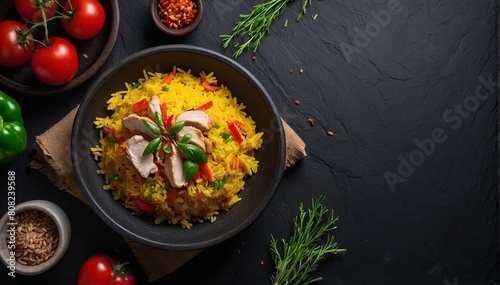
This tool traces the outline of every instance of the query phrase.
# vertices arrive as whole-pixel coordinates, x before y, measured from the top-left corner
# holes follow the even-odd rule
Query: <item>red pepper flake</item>
[[[314,123],[315,123],[313,119],[311,118],[308,119],[308,120],[312,127],[313,125],[314,127]]]
[[[300,105],[300,100],[297,99],[294,101],[296,105]]]
[[[290,71],[288,72],[293,73],[293,70],[291,69],[288,70]]]
[[[198,12],[198,8],[195,3],[191,0],[160,0],[158,7],[159,8],[158,13],[160,19],[168,28],[179,29],[187,26],[193,22],[195,17]]]
[[[237,250],[237,254],[240,255],[241,253],[241,251],[239,247]]]
[[[260,261],[260,265],[263,266],[264,265],[264,261],[262,258]]]
[[[256,60],[256,56],[254,55],[251,57],[252,61],[255,61]]]
[[[333,136],[334,134],[334,132],[333,131],[329,131],[326,133],[330,136]]]

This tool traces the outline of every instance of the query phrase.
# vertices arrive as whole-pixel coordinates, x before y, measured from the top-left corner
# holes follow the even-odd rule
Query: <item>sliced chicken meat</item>
[[[179,143],[184,136],[185,135],[190,133],[191,137],[190,143],[201,148],[205,153],[206,151],[205,142],[203,134],[200,130],[194,127],[190,126],[184,126],[176,135],[176,139]]]
[[[133,132],[139,132],[144,135],[149,136],[147,137],[152,138],[156,137],[147,127],[143,122],[143,120],[148,120],[153,123],[155,124],[155,122],[149,118],[145,117],[138,116],[137,114],[132,114],[121,120],[122,124],[128,129]]]
[[[203,139],[205,144],[205,152],[207,153],[211,153],[213,148],[213,144],[212,140],[207,137],[203,137],[205,138]]]
[[[164,169],[165,174],[173,187],[180,188],[187,186],[188,182],[186,180],[184,176],[183,169],[183,162],[184,160],[182,156],[180,151],[174,146],[172,146],[172,150],[169,155],[165,154]]]
[[[155,96],[152,96],[151,100],[148,105],[147,109],[148,115],[150,118],[154,120],[155,118],[155,113],[157,112],[161,113],[161,110],[159,97]]]
[[[155,174],[158,170],[158,168],[154,162],[154,158],[153,153],[145,156],[142,155],[145,149],[149,142],[140,135],[135,135],[129,139],[126,146],[126,153],[128,158],[143,178],[147,178],[151,174]]]
[[[198,129],[203,132],[207,131],[213,127],[214,125],[214,119],[203,111],[195,110],[193,111],[187,111],[181,114],[176,118],[176,122],[183,121],[185,122],[185,126],[192,126]]]

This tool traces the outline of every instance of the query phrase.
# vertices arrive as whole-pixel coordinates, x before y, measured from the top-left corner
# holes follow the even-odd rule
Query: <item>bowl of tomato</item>
[[[0,12],[0,83],[14,90],[30,94],[48,94],[64,92],[78,86],[86,81],[100,69],[110,54],[116,42],[119,31],[119,13],[118,0],[103,1],[95,0],[45,0],[43,11],[41,7],[36,8],[32,0],[6,0]],[[20,28],[27,39],[27,49],[14,43],[21,37],[15,30]],[[45,34],[45,27],[41,24],[44,12],[47,20],[47,34]],[[61,18],[60,13],[67,16]]]

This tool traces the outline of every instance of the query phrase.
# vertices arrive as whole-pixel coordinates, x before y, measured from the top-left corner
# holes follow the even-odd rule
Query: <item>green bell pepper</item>
[[[4,91],[0,91],[0,164],[8,163],[25,151],[27,140],[27,133],[23,124],[21,108],[17,101],[3,92]]]

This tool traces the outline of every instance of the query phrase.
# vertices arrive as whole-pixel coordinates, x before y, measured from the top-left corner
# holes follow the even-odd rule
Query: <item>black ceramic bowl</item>
[[[206,248],[226,240],[249,226],[264,210],[272,198],[278,186],[284,169],[285,153],[285,144],[283,128],[279,115],[268,93],[255,77],[234,60],[209,50],[197,47],[182,45],[170,45],[151,48],[129,56],[107,71],[94,82],[78,110],[73,127],[71,153],[77,180],[82,191],[95,212],[110,226],[124,236],[140,243],[163,249],[176,250],[188,250]],[[197,74],[201,71],[209,72],[213,71],[219,83],[227,86],[235,97],[247,107],[244,111],[256,121],[257,131],[264,132],[262,148],[256,151],[256,157],[259,161],[258,172],[246,180],[245,188],[240,194],[242,200],[234,205],[229,211],[220,213],[215,222],[195,223],[191,229],[183,229],[178,225],[161,224],[156,226],[151,219],[132,215],[119,201],[115,201],[110,193],[102,189],[105,177],[96,174],[98,167],[89,149],[98,144],[99,135],[93,124],[95,118],[110,115],[106,109],[106,101],[110,98],[110,94],[125,88],[125,82],[133,82],[143,77],[143,70],[163,72],[169,72],[174,65],[185,70],[191,69],[193,74]]]
[[[38,80],[32,71],[31,66],[29,62],[19,67],[6,67],[0,66],[0,83],[14,90],[26,93],[35,94],[50,94],[63,92],[79,86],[86,81],[100,69],[112,51],[116,42],[119,32],[119,24],[120,16],[118,0],[102,0],[100,1],[106,13],[106,21],[103,28],[97,36],[87,40],[78,40],[73,38],[66,33],[59,21],[55,21],[49,22],[49,35],[64,37],[73,43],[77,49],[79,64],[77,72],[74,78],[64,85],[56,86],[50,86]],[[9,20],[14,20],[22,22],[21,18],[18,14],[14,4],[15,0],[2,1],[2,7],[0,10],[0,21]],[[59,1],[64,4],[67,1]]]

